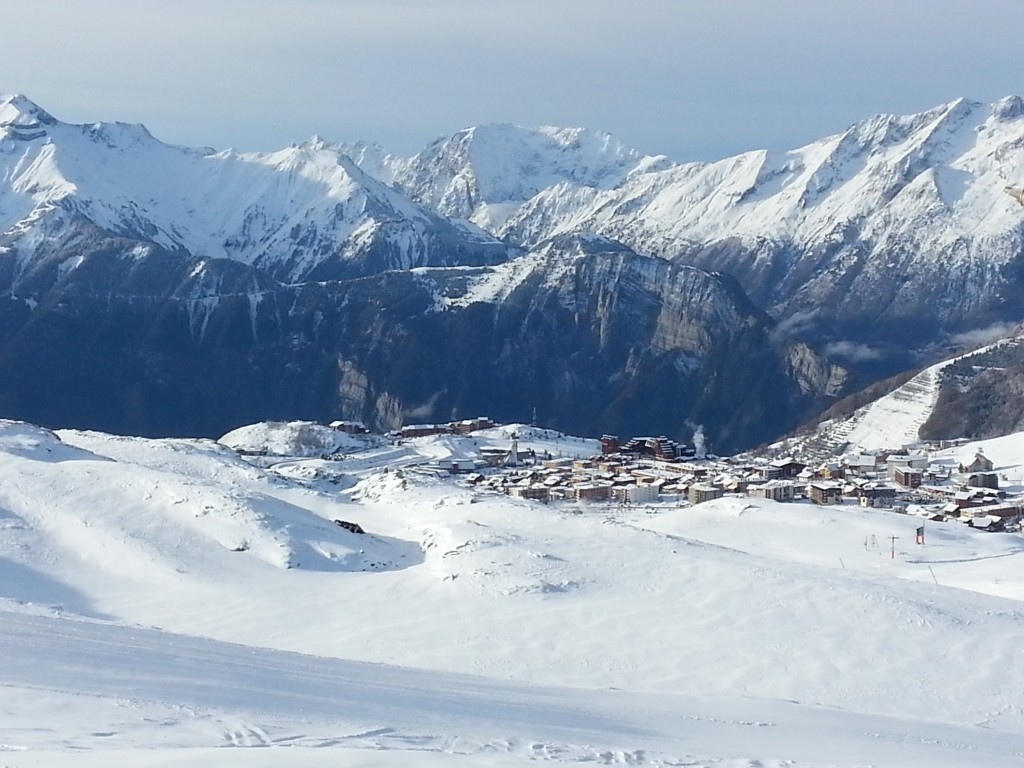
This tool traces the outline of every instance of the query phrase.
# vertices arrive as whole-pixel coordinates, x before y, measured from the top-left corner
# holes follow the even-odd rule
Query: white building
[[[640,504],[653,502],[658,499],[659,491],[657,486],[649,484],[635,484],[631,485],[624,485],[614,489],[614,497],[621,502],[629,504]]]
[[[795,494],[795,485],[793,482],[781,480],[776,480],[761,484],[748,486],[749,495],[781,502],[793,501]]]

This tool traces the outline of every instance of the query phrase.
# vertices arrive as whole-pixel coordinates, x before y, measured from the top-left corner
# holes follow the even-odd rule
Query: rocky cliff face
[[[189,261],[156,247],[120,238],[79,220],[69,241],[50,241],[54,257],[27,274],[4,276],[0,321],[0,387],[4,412],[40,423],[102,428],[137,434],[219,434],[239,424],[267,418],[357,418],[383,429],[410,422],[447,420],[485,413],[502,420],[531,420],[582,434],[655,432],[685,439],[701,423],[719,450],[732,450],[792,426],[827,394],[791,366],[792,350],[772,342],[772,325],[730,280],[638,255],[613,242],[570,239],[499,266],[395,271],[343,282],[284,285],[245,265],[225,259]]]

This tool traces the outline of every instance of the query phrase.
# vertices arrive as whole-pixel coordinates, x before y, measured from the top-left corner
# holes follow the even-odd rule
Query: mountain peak
[[[1024,98],[1014,95],[1010,95],[995,102],[992,106],[992,113],[997,118],[1005,120],[1010,120],[1019,118],[1024,116]]]
[[[38,128],[42,125],[49,125],[56,122],[55,118],[25,96],[20,94],[0,95],[0,127],[13,127],[27,129]]]

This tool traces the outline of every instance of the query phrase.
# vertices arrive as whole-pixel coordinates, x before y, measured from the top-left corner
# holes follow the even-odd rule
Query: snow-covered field
[[[322,460],[297,457],[258,467],[211,441],[124,438],[0,423],[0,766],[201,765],[510,766],[531,762],[740,767],[1017,766],[1024,764],[1024,538],[929,523],[926,546],[913,544],[918,519],[884,512],[727,498],[696,507],[625,511],[612,506],[545,505],[477,492],[416,467],[437,459],[470,456],[480,445],[508,445],[511,430],[374,445],[332,463],[334,477],[299,472]],[[590,454],[595,443],[518,426],[519,448],[566,456]],[[1001,473],[1024,475],[1024,437],[983,443]],[[365,536],[337,527],[335,519],[359,523]],[[282,438],[267,427],[255,442]]]

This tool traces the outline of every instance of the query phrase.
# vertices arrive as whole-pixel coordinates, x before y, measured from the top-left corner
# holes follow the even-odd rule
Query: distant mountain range
[[[269,154],[166,146],[136,124],[65,125],[22,95],[0,99],[0,414],[49,424],[152,434],[219,434],[239,424],[271,418],[359,418],[379,428],[486,413],[502,420],[531,420],[581,434],[658,432],[685,439],[701,424],[718,450],[743,448],[785,433],[842,394],[923,360],[922,350],[955,343],[957,335],[1020,319],[1024,278],[1024,209],[1001,189],[1024,179],[1024,101],[1013,96],[988,107],[960,100],[915,116],[873,118],[806,147],[785,153],[751,152],[714,163],[681,164],[640,154],[608,135],[585,130],[492,125],[466,129],[404,159],[371,144],[333,144],[318,138]]]

